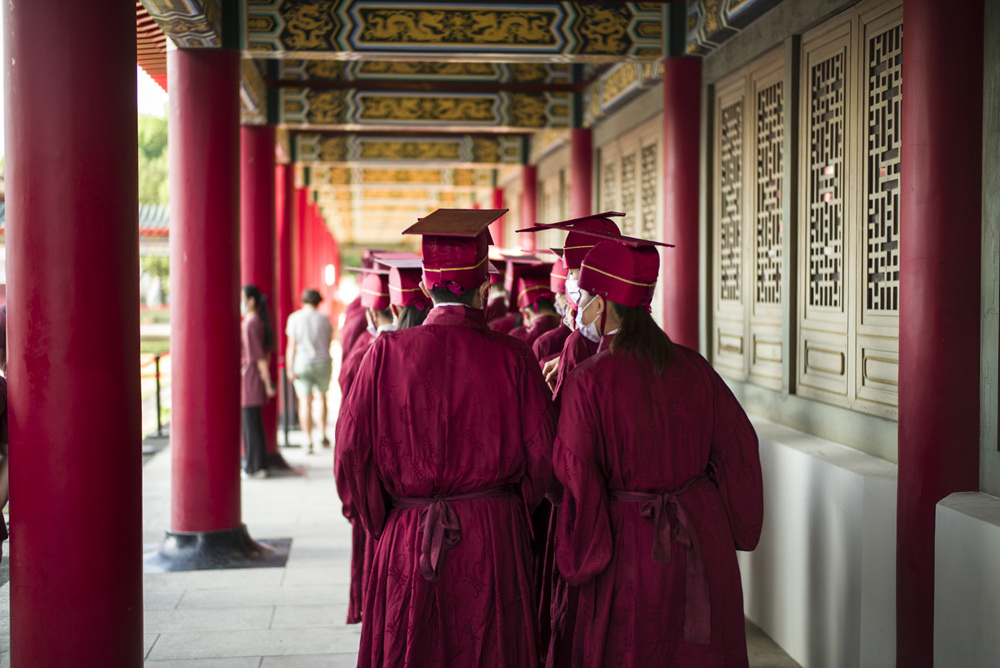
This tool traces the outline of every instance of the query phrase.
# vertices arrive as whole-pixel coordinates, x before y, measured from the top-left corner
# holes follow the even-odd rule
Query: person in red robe
[[[565,284],[567,301],[575,310],[579,297],[577,285],[579,271],[583,258],[596,244],[598,240],[584,232],[596,231],[614,235],[620,235],[620,228],[609,218],[624,216],[624,213],[611,211],[549,224],[537,224],[531,227],[517,230],[518,233],[534,233],[554,228],[569,230],[562,251],[562,257],[567,269],[567,275]],[[566,377],[578,364],[596,353],[598,342],[588,340],[579,333],[573,332],[568,335],[559,358],[547,362],[543,368],[543,374],[553,391],[553,398],[558,409],[559,394]]]
[[[367,324],[365,314],[365,310],[361,303],[360,295],[349,303],[345,309],[344,323],[340,331],[342,366],[344,361],[348,356],[361,335],[365,332]]]
[[[487,329],[482,310],[488,285],[485,265],[490,225],[504,210],[437,210],[406,231],[423,235],[423,284],[436,304],[421,327],[384,334],[375,340],[346,399],[337,430],[337,454],[356,514],[377,542],[364,608],[358,666],[534,666],[538,659],[528,536],[528,514],[550,489],[554,413],[540,370],[525,343]]]
[[[564,258],[560,258],[553,266],[550,275],[550,289],[554,296],[555,302],[554,307],[556,312],[560,317],[560,322],[556,327],[540,335],[531,346],[538,361],[543,362],[554,355],[559,354],[572,330],[566,321],[568,317],[572,317],[566,296],[566,287],[567,269]]]
[[[347,396],[353,384],[364,357],[378,333],[378,329],[392,323],[389,292],[388,273],[383,270],[365,270],[360,297],[368,325],[345,360],[338,380],[343,398]],[[347,619],[348,624],[361,623],[363,614],[364,588],[366,580],[366,566],[371,560],[371,542],[352,504],[348,486],[344,478],[344,471],[335,453],[340,451],[339,444],[335,452],[334,470],[336,486],[342,502],[342,513],[352,524],[352,543],[351,578]],[[343,418],[344,404],[342,400],[338,425]]]
[[[759,540],[763,511],[762,482],[756,434],[741,406],[710,364],[695,351],[673,343],[651,318],[648,311],[659,270],[659,256],[652,242],[621,237],[602,242],[589,252],[580,271],[580,328],[603,337],[602,350],[576,368],[566,381],[554,454],[555,470],[564,490],[556,532],[556,558],[561,574],[578,589],[577,613],[572,621],[571,666],[684,666],[717,667],[748,666],[741,585],[736,550],[752,550]]]
[[[524,341],[530,346],[542,335],[557,328],[561,322],[561,318],[555,308],[555,296],[551,290],[550,285],[549,266],[543,266],[537,274],[520,276],[517,283],[517,304],[525,323],[524,327],[513,330],[510,334]]]
[[[493,262],[489,262],[492,269],[489,274],[490,286],[489,296],[485,312],[485,317],[488,324],[509,314],[504,287],[504,273],[495,268]]]

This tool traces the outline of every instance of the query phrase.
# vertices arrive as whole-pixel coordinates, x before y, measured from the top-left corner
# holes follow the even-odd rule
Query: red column
[[[26,3],[4,3],[5,54],[8,356],[11,519],[10,656],[14,667],[99,666],[141,666],[143,658],[142,573],[139,558],[142,540],[141,492],[136,155],[135,25],[133,8],[113,0],[78,3],[40,0]]]
[[[498,246],[505,246],[504,235],[504,231],[505,215],[490,225],[490,232],[494,242]],[[493,188],[492,193],[492,198],[491,207],[494,209],[504,209],[504,192],[502,188]]]
[[[191,533],[227,530],[241,526],[240,483],[240,344],[239,281],[239,54],[231,50],[175,50],[168,52],[169,124],[171,294],[173,401],[171,426],[172,476],[172,533]]]
[[[570,129],[570,194],[569,219],[587,216],[593,214],[592,205],[592,131],[588,128]]]
[[[677,246],[662,253],[663,263],[664,329],[675,342],[697,350],[699,344],[698,315],[699,164],[701,59],[697,58],[674,57],[664,59],[664,121],[663,132],[664,154],[664,240]]]
[[[522,192],[521,215],[521,227],[528,227],[537,222],[557,222],[555,221],[537,221],[537,168],[533,165],[522,165]],[[522,250],[536,250],[536,234],[522,234],[517,235]]]
[[[978,271],[981,243],[983,32],[968,30],[983,23],[982,1],[963,2],[961,14],[934,0],[906,0],[901,139],[899,385],[897,540],[897,666],[932,666],[933,653],[935,505],[950,492],[979,490],[980,281]]]
[[[279,388],[285,388],[284,392],[279,391],[279,414],[283,417],[288,407],[285,404],[285,392],[291,393],[291,386],[286,384],[284,365],[284,358],[287,342],[285,331],[285,324],[289,315],[294,311],[297,303],[293,289],[292,246],[292,227],[294,204],[294,167],[289,164],[276,165],[275,181],[276,187],[276,252],[277,328],[279,371],[276,383]]]
[[[309,208],[307,188],[295,188],[295,203],[293,221],[293,251],[295,255],[293,264],[295,281],[296,281],[295,294],[300,295],[306,287],[307,268],[308,260],[305,241],[308,230]]]
[[[241,284],[255,284],[268,299],[271,325],[275,332],[282,329],[277,318],[277,305],[275,259],[275,134],[274,126],[243,126],[240,131],[241,153],[240,190],[241,196],[240,219],[240,250]],[[268,401],[261,407],[266,439],[268,466],[284,464],[277,447],[277,401]],[[276,351],[270,358],[271,375],[276,385],[280,387]]]
[[[277,274],[276,278],[279,355],[283,359],[287,341],[284,329],[284,324],[289,316],[296,308],[297,301],[293,286],[292,275],[292,223],[294,188],[294,167],[288,163],[276,166],[276,214]]]

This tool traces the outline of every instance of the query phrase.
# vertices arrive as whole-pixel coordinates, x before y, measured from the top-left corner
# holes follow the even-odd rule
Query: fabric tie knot
[[[461,524],[450,502],[517,495],[517,487],[513,485],[503,485],[494,488],[457,495],[426,498],[393,498],[393,505],[395,509],[403,510],[424,507],[419,523],[422,536],[418,564],[422,575],[427,581],[435,582],[439,579],[445,553],[461,541]]]
[[[686,558],[685,571],[685,601],[684,638],[686,642],[697,644],[708,644],[710,640],[710,629],[711,613],[708,583],[701,544],[690,516],[678,497],[700,484],[711,480],[708,470],[690,479],[673,491],[649,493],[620,490],[609,490],[609,498],[614,501],[641,502],[640,516],[652,522],[654,531],[651,560],[659,563],[670,564],[672,543],[676,542],[684,549]]]

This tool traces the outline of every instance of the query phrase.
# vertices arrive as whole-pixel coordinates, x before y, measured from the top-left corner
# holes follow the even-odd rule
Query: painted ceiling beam
[[[662,33],[663,5],[658,3],[559,2],[531,4],[506,2],[497,3],[393,2],[366,0],[246,0],[245,48],[253,57],[338,60],[385,59],[428,61],[453,61],[460,52],[461,59],[497,62],[619,62],[623,59],[654,61],[664,57]]]
[[[516,136],[494,135],[427,135],[423,136],[382,134],[372,135],[342,133],[329,135],[316,133],[298,132],[293,137],[294,155],[296,162],[315,163],[371,164],[413,162],[429,165],[437,163],[450,166],[519,164],[523,162],[521,137]]]

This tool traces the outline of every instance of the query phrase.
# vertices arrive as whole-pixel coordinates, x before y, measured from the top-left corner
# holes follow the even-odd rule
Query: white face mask
[[[398,328],[398,323],[395,322],[384,325],[377,328],[377,333],[396,331]]]
[[[586,307],[580,308],[577,312],[576,321],[577,327],[585,338],[594,343],[599,343],[601,339],[600,333],[597,328],[597,318],[595,317],[593,321],[588,324],[583,324],[583,312],[594,303],[597,298],[595,295],[587,304]]]
[[[579,308],[580,302],[582,296],[577,279],[570,276],[567,276],[565,285],[567,298]]]
[[[367,328],[367,332],[373,337],[375,337],[378,335],[378,331],[376,327],[372,324],[368,324]]]
[[[566,313],[566,309],[561,305],[557,302],[554,306],[556,311],[560,316],[564,316]]]

